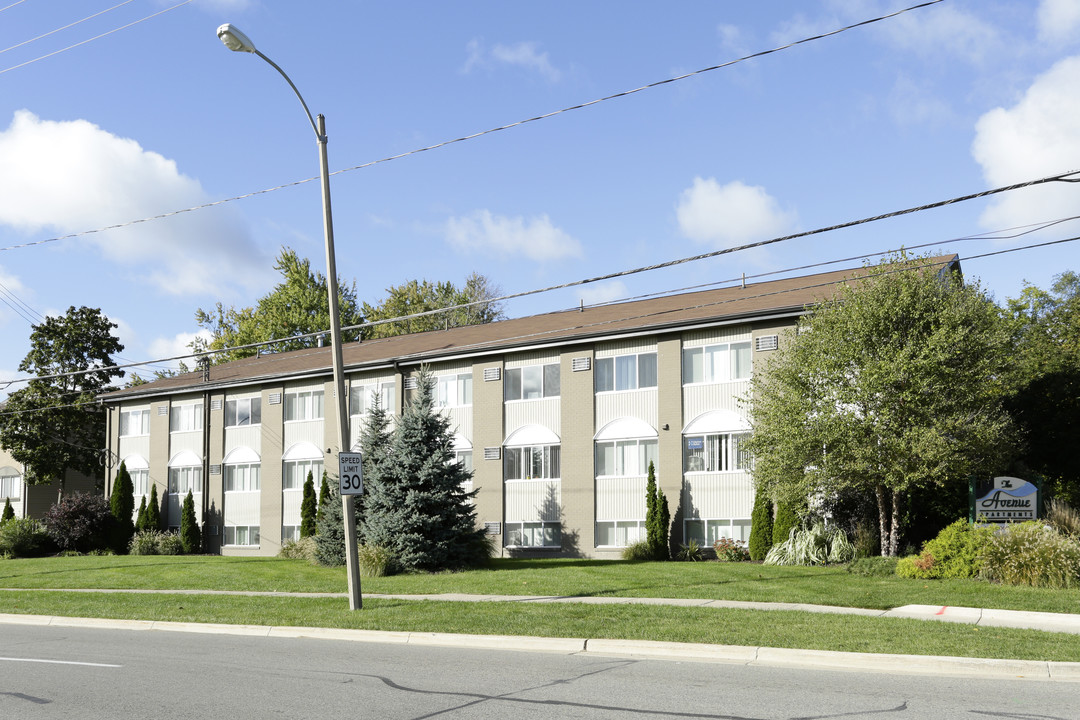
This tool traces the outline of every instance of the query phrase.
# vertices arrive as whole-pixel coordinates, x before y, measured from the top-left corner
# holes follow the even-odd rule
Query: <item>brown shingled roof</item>
[[[348,343],[343,346],[343,360],[346,371],[451,359],[483,352],[521,350],[532,346],[589,341],[609,336],[661,331],[665,329],[797,313],[831,295],[839,282],[865,273],[865,268],[850,268],[831,272],[648,299],[568,310],[464,327]],[[332,374],[331,348],[322,347],[242,359],[211,366],[208,383],[200,370],[107,393],[101,396],[106,402],[216,387],[250,384],[270,379]],[[934,264],[959,266],[957,255],[932,258]]]

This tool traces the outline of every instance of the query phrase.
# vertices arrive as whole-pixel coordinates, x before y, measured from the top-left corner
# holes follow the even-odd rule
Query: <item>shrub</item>
[[[160,508],[156,484],[151,484],[150,493],[150,498],[148,502],[145,515],[143,518],[143,525],[137,529],[144,530],[160,530]]]
[[[880,540],[876,529],[873,523],[859,520],[854,529],[852,541],[855,548],[855,554],[856,558],[863,558],[880,557]]]
[[[780,502],[777,504],[775,517],[773,525],[772,540],[773,546],[789,538],[793,530],[797,530],[800,526],[800,521],[798,516],[792,507],[787,502]]]
[[[130,475],[126,468],[126,464],[122,461],[116,474],[110,499],[110,510],[115,519],[115,530],[114,545],[117,550],[122,551],[127,547],[134,532],[135,528],[132,517],[134,509],[134,489]]]
[[[183,541],[180,535],[174,532],[161,533],[158,545],[160,555],[180,555],[184,554],[184,548]]]
[[[36,520],[29,518],[13,518],[0,524],[0,555],[15,557],[35,557],[47,554],[52,548],[52,542],[43,525]]]
[[[1046,506],[1046,523],[1062,534],[1075,538],[1080,538],[1080,511],[1072,507],[1065,502],[1055,498],[1048,502]]]
[[[9,498],[6,498],[3,512],[0,516],[0,523],[3,523],[7,521],[15,518],[15,514]]]
[[[635,542],[623,548],[621,555],[622,559],[636,562],[647,561],[651,561],[655,559],[653,548],[646,538]]]
[[[160,542],[163,535],[160,531],[154,530],[143,530],[135,533],[130,542],[128,548],[129,554],[141,556],[150,555],[156,555],[160,554]]]
[[[1030,521],[1005,527],[994,533],[990,541],[983,550],[981,574],[984,578],[1011,585],[1021,585],[1059,589],[1080,586],[1080,542],[1059,533],[1043,522]]]
[[[314,485],[313,473],[309,470],[307,477],[303,486],[300,514],[301,518],[300,533],[301,538],[303,538],[315,535],[317,531],[316,519],[318,513],[316,492]]]
[[[316,537],[308,537],[297,540],[290,540],[283,543],[282,547],[278,554],[278,557],[289,559],[303,559],[313,564],[317,562],[316,557]]]
[[[46,512],[43,519],[47,532],[61,550],[73,550],[84,553],[89,551],[108,547],[115,531],[115,519],[112,515],[108,500],[100,495],[84,493],[73,493],[63,497]]]
[[[871,556],[869,557],[858,557],[847,565],[846,569],[849,573],[862,576],[873,577],[887,577],[895,575],[897,571],[898,559],[894,557]]]
[[[681,544],[679,550],[676,555],[676,560],[694,562],[703,560],[702,551],[696,540],[691,537],[685,544]]]
[[[339,492],[336,487],[331,486],[329,499],[320,518],[314,540],[316,546],[315,553],[315,559],[321,566],[340,566],[346,564],[345,538],[343,508]]]
[[[827,525],[819,521],[809,528],[793,528],[787,540],[773,546],[763,563],[771,565],[824,565],[850,562],[855,557],[855,547],[849,541],[845,532],[836,525]]]
[[[767,494],[758,490],[755,495],[755,500],[751,517],[751,531],[748,546],[749,557],[756,561],[764,560],[773,544],[773,531],[772,500]]]
[[[993,529],[971,525],[967,520],[961,519],[944,528],[937,536],[924,544],[921,554],[908,558],[898,565],[897,574],[903,577],[923,579],[956,578],[973,578],[978,576],[982,562],[981,555],[983,549],[989,541]]]
[[[181,512],[180,533],[181,545],[185,554],[194,554],[199,552],[201,548],[201,531],[195,513],[193,494],[190,489],[183,503]]]
[[[395,564],[390,550],[382,546],[374,545],[358,545],[358,566],[360,575],[366,577],[381,577],[392,573]]]
[[[715,541],[713,547],[718,561],[738,562],[747,561],[751,558],[749,551],[743,542],[725,537],[721,537]]]

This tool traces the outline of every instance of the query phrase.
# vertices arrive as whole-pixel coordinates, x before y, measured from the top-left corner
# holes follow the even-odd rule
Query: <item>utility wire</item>
[[[22,3],[27,0],[17,0],[17,1],[6,6],[7,7],[0,8],[0,12],[5,11]]]
[[[93,41],[131,27],[188,4],[193,0],[184,0],[177,4],[159,11],[150,15],[87,39],[66,47],[10,67],[0,70],[0,75],[13,70],[18,69],[69,50],[79,47]]]
[[[331,172],[332,176],[367,168],[517,127],[666,85],[782,51],[793,47],[839,34],[853,29],[879,22],[919,9],[943,2],[945,0],[932,0],[890,13],[770,49],[761,51],[719,64],[655,82],[649,84],[497,127]],[[138,224],[167,218],[297,186],[318,180],[316,176],[182,209],[103,227],[1,248],[0,251],[19,249],[127,227]]]
[[[5,53],[49,36],[56,33],[72,27],[126,5],[135,0],[125,0],[114,6],[68,24],[4,49],[0,50],[0,54]]]

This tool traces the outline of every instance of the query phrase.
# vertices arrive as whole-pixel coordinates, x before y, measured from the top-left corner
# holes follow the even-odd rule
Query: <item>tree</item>
[[[83,553],[107,548],[115,534],[115,519],[111,513],[109,503],[102,494],[94,494],[77,492],[63,497],[46,511],[43,521],[49,535],[61,550],[68,550]]]
[[[472,476],[455,457],[450,421],[434,407],[434,379],[428,370],[422,370],[419,380],[419,389],[396,424],[388,457],[374,479],[365,485],[369,488],[365,503],[364,532],[366,544],[387,547],[398,566],[406,570],[427,570],[458,569],[477,565],[488,557],[488,547],[483,528],[477,530],[475,510],[469,501],[475,494],[464,491],[462,484]]]
[[[142,496],[136,517],[135,524],[135,531],[140,532],[146,529],[147,500],[145,495]]]
[[[96,401],[97,396],[109,389],[113,379],[124,374],[114,367],[113,354],[121,352],[124,347],[111,332],[116,326],[97,309],[71,306],[63,317],[47,317],[43,323],[33,326],[30,337],[31,349],[19,366],[19,370],[35,376],[26,387],[11,393],[0,416],[0,443],[24,468],[24,480],[29,486],[57,481],[61,495],[66,472],[70,470],[90,476],[96,475],[101,465],[100,449],[105,446],[104,410]]]
[[[1025,443],[1020,473],[1027,475],[1033,472],[1045,477],[1044,491],[1048,496],[1059,497],[1074,506],[1080,505],[1080,457],[1075,451],[1074,429],[1080,421],[1080,274],[1065,272],[1055,277],[1049,292],[1026,283],[1020,298],[1007,300],[1006,313],[1012,334],[1011,348],[1015,348],[1013,392],[1008,399],[1007,406],[1020,428]]]
[[[303,486],[303,493],[300,511],[301,518],[300,533],[301,538],[312,536],[316,533],[317,529],[316,521],[317,517],[317,502],[312,471],[309,470],[307,477]]]
[[[15,518],[15,514],[9,498],[5,498],[5,503],[2,515],[0,515],[0,524],[7,521]]]
[[[192,490],[189,490],[182,504],[180,526],[180,536],[184,554],[197,554],[201,548],[201,531],[196,516]]]
[[[758,561],[764,560],[773,544],[773,531],[772,502],[768,495],[758,490],[755,494],[755,500],[751,517],[751,531],[748,543],[748,550],[751,560]]]
[[[319,522],[323,515],[326,502],[328,502],[330,496],[330,492],[327,473],[325,468],[322,473],[320,488],[318,495],[318,507],[316,515],[316,533],[319,526]]]
[[[346,551],[343,508],[340,495],[336,486],[330,486],[330,495],[326,506],[317,525],[317,532],[315,536],[315,559],[321,565],[333,567],[344,565],[346,561]]]
[[[908,494],[967,482],[969,475],[986,476],[1008,465],[1015,434],[1002,402],[1007,381],[1004,351],[1009,340],[997,308],[976,284],[964,284],[959,275],[927,259],[899,255],[871,268],[838,288],[835,297],[818,305],[788,342],[751,380],[754,469],[756,484],[780,502],[797,504],[847,489],[872,495],[877,503],[882,555],[898,554],[904,500]]]
[[[326,276],[311,269],[309,260],[300,258],[291,248],[283,247],[274,266],[282,274],[282,281],[268,294],[260,298],[255,306],[246,308],[224,307],[220,302],[211,310],[197,309],[195,321],[212,335],[210,341],[198,339],[191,344],[193,352],[238,348],[212,354],[211,361],[216,364],[256,355],[256,348],[239,348],[245,345],[271,340],[281,340],[268,348],[279,352],[319,346],[318,337],[298,337],[316,331],[329,331],[330,325]],[[344,327],[361,323],[354,284],[345,284],[338,278],[340,323]]]
[[[144,526],[139,530],[159,530],[161,522],[160,509],[156,484],[152,484],[150,491],[150,498],[148,502],[144,519]]]
[[[459,289],[450,282],[437,282],[411,280],[401,285],[387,288],[388,297],[376,307],[363,302],[363,314],[366,322],[376,322],[461,305],[468,305],[453,310],[400,321],[379,324],[366,328],[364,338],[377,338],[493,322],[504,317],[501,304],[492,300],[500,294],[500,289],[484,276],[473,272],[466,280],[464,287]]]
[[[666,497],[656,482],[654,463],[650,461],[648,466],[646,496],[646,540],[651,557],[658,560],[666,560],[670,557],[668,528],[670,523],[670,515]]]
[[[134,524],[132,518],[134,507],[134,487],[129,473],[126,468],[126,464],[122,461],[117,471],[110,499],[110,510],[117,522],[117,537],[116,548],[120,550],[126,548],[134,531]]]

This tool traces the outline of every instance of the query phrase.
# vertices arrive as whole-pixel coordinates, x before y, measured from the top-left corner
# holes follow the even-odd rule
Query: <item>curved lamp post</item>
[[[217,34],[225,46],[232,51],[253,53],[271,65],[288,83],[300,101],[315,133],[318,145],[321,177],[329,307],[331,326],[331,339],[337,420],[338,452],[348,452],[348,409],[346,403],[340,330],[338,288],[333,233],[327,153],[327,136],[325,132],[325,119],[321,114],[314,118],[302,96],[290,78],[279,66],[258,50],[247,36],[231,24],[227,23],[217,28]],[[355,514],[355,499],[354,495],[342,494],[345,531],[345,537],[350,609],[354,610],[362,608],[360,580],[358,565]]]

